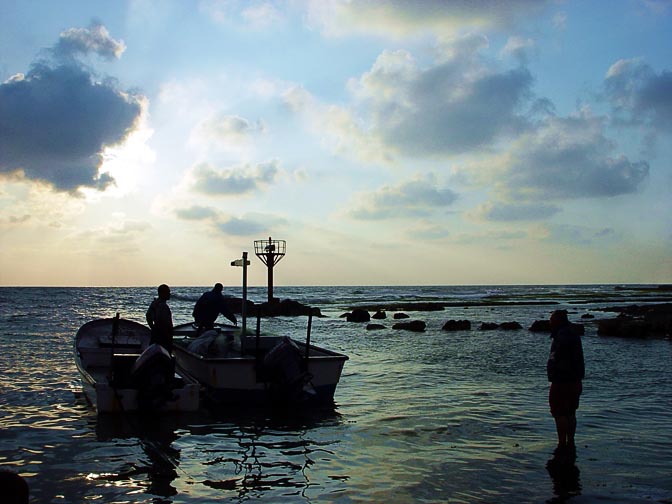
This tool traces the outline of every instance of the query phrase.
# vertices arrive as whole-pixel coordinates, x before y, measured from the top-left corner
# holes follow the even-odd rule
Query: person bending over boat
[[[574,329],[568,319],[566,310],[556,310],[551,314],[550,323],[552,341],[547,366],[548,379],[551,383],[549,393],[549,406],[555,421],[558,439],[558,446],[555,452],[557,458],[568,461],[576,456],[575,442],[576,422],[576,411],[579,405],[579,400],[582,390],[582,383],[585,373],[585,366],[581,339],[578,331]]]
[[[158,287],[158,297],[153,300],[146,313],[146,320],[152,332],[151,343],[158,343],[168,350],[168,352],[172,352],[173,334],[173,326],[172,313],[167,303],[170,298],[170,289],[168,285],[163,284]]]
[[[237,325],[237,319],[228,306],[225,298],[222,293],[224,286],[220,283],[216,283],[212,290],[203,293],[196,303],[192,314],[197,325],[199,333],[205,330],[213,328],[216,320],[220,313],[228,319],[235,325]]]

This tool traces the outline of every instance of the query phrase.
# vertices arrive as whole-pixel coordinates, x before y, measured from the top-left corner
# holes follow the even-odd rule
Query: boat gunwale
[[[349,360],[348,355],[310,343],[309,348],[326,355],[309,355],[307,360],[317,360],[322,361],[341,360],[345,361]],[[213,361],[223,360],[240,361],[256,361],[257,357],[253,355],[247,356],[228,357],[206,356],[191,351],[186,348],[188,347],[177,344],[172,347],[196,357],[202,360]],[[173,339],[182,341],[195,339],[193,335],[197,327],[192,321],[176,325],[173,331]],[[214,328],[221,334],[234,333],[240,333],[242,327],[226,324],[215,324]],[[257,337],[255,333],[248,330],[246,330],[245,341],[250,343],[253,347]],[[276,339],[281,340],[286,336],[270,334],[258,336],[262,340]],[[305,352],[306,342],[290,337],[293,342],[299,346],[301,350]]]

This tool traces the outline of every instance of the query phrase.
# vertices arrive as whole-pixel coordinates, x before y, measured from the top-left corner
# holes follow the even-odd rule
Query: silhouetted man
[[[220,283],[216,283],[213,289],[204,293],[198,300],[195,305],[193,312],[193,316],[196,323],[199,327],[199,331],[205,329],[209,329],[213,327],[216,320],[220,313],[228,319],[235,325],[237,325],[237,320],[235,316],[229,308],[225,299],[222,293],[224,286]]]

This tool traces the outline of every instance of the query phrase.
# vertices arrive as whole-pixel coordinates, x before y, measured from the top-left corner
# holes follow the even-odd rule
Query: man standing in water
[[[152,332],[151,343],[157,343],[163,346],[168,352],[172,352],[173,328],[172,314],[170,309],[166,302],[170,299],[170,289],[168,285],[163,284],[158,287],[158,297],[153,300],[146,313],[146,320]]]
[[[557,310],[552,313],[550,319],[551,336],[552,340],[549,357],[547,363],[547,373],[550,384],[549,401],[551,413],[555,421],[558,439],[558,446],[555,452],[557,458],[568,461],[574,459],[576,454],[575,443],[576,421],[576,410],[578,409],[585,369],[582,345],[580,336],[569,321],[566,310]]]

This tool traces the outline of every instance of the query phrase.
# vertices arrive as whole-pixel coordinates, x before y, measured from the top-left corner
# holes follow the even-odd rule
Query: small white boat
[[[333,397],[345,363],[348,356],[310,344],[310,319],[307,337],[304,343],[285,336],[264,336],[257,333],[253,336],[246,335],[241,339],[241,328],[222,324],[199,335],[194,324],[182,324],[174,328],[174,345],[173,349],[178,369],[197,380],[203,387],[208,398],[216,405],[239,403],[252,405],[285,404],[333,404]]]
[[[166,349],[156,344],[150,344],[151,332],[149,328],[137,322],[119,318],[118,314],[115,318],[93,320],[85,324],[77,331],[74,344],[75,363],[80,373],[85,396],[98,412],[127,412],[143,410],[154,411],[186,412],[198,410],[200,386],[195,380],[179,373],[172,358]]]

